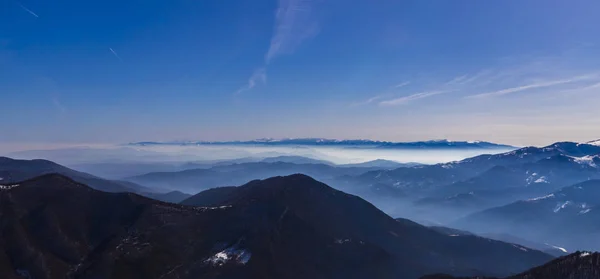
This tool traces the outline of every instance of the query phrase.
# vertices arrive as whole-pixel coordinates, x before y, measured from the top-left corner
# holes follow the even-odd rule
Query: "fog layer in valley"
[[[361,147],[338,147],[292,146],[262,146],[234,145],[204,146],[139,146],[135,147],[125,146],[80,147],[68,148],[29,150],[12,152],[6,152],[6,156],[23,159],[47,159],[63,164],[121,162],[174,162],[197,161],[215,161],[237,159],[247,157],[272,157],[285,155],[290,156],[300,156],[329,161],[336,164],[345,164],[360,163],[380,159],[404,163],[432,164],[459,160],[483,154],[495,154],[509,151],[509,148],[486,149],[396,149]]]

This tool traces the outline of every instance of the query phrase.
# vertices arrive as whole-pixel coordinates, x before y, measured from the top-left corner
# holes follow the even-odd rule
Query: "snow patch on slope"
[[[539,176],[539,174],[534,172],[527,178],[526,179],[527,184],[535,184],[544,183],[548,184],[550,183],[547,178],[546,176]],[[530,174],[528,170],[526,174]]]
[[[547,199],[552,198],[556,197],[555,196],[554,194],[550,194],[545,196],[533,198],[531,199],[526,200],[528,201],[535,201]]]
[[[7,190],[20,186],[19,184],[15,184],[11,185],[0,185],[0,190]]]
[[[571,157],[575,162],[582,165],[585,165],[596,168],[599,166],[596,163],[597,160],[600,160],[600,156],[599,155],[595,155],[593,156],[573,157]]]
[[[233,263],[245,265],[249,261],[251,257],[251,253],[249,251],[242,249],[236,249],[235,247],[231,247],[226,249],[219,252],[205,260],[204,262],[210,264],[214,266],[221,266],[227,263]]]
[[[342,244],[353,241],[350,239],[335,239],[334,242],[336,244]]]
[[[220,210],[232,208],[232,205],[226,205],[226,206],[208,207],[193,207],[196,211],[201,212],[209,211],[214,210]]]
[[[518,245],[512,244],[512,246],[521,250],[525,252],[529,252],[528,251],[525,247]]]
[[[567,201],[561,204],[560,203],[555,207],[554,212],[556,213],[565,208],[570,204],[572,203],[571,201]]]

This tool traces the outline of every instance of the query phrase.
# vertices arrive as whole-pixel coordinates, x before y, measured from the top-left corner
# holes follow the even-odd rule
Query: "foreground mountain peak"
[[[472,236],[450,237],[407,220],[395,220],[361,198],[334,189],[305,175],[298,174],[253,181],[239,187],[220,188],[211,194],[211,205],[195,204],[188,206],[159,202],[132,194],[108,193],[97,191],[59,175],[52,174],[22,182],[19,187],[0,192],[0,214],[5,225],[0,227],[4,242],[0,249],[0,274],[10,274],[9,278],[20,278],[15,274],[26,269],[33,278],[86,278],[90,274],[105,278],[249,278],[357,278],[413,278],[434,272],[468,275],[482,274],[505,275],[516,273],[551,260],[549,255],[522,247]]]

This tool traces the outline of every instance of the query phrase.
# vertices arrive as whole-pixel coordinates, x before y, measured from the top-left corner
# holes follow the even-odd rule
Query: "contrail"
[[[109,49],[115,57],[119,59],[121,61],[123,61],[117,53],[111,48],[109,48]]]
[[[37,18],[39,18],[39,16],[35,13],[20,3],[18,3],[19,6],[26,11]]]

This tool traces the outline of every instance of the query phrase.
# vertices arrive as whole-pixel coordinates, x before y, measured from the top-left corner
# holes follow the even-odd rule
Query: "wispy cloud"
[[[585,87],[580,89],[581,90],[588,90],[593,89],[600,88],[600,82],[596,83],[586,86]]]
[[[595,95],[597,94],[597,90],[600,89],[600,82],[595,81],[597,82],[591,84],[587,84],[583,86],[575,88],[569,88],[569,89],[558,92],[551,98],[572,98],[577,95],[592,93]]]
[[[350,107],[354,107],[366,105],[373,103],[378,100],[385,98],[394,96],[395,94],[391,92],[386,92],[388,93],[383,93],[370,98],[364,101],[357,102],[350,104]],[[412,82],[408,81],[407,81],[394,85],[390,87],[390,90],[394,90],[408,85]]]
[[[549,87],[566,84],[587,80],[589,80],[595,77],[595,75],[582,75],[574,77],[565,79],[554,80],[543,82],[533,83],[525,85],[503,89],[495,91],[478,94],[468,96],[467,98],[482,98],[495,97],[515,93],[528,90]]]
[[[262,84],[266,83],[267,78],[265,69],[264,67],[262,68],[256,69],[253,74],[248,80],[246,85],[237,90],[234,94],[234,95],[238,95],[243,92],[249,90],[253,88],[260,83]]]
[[[353,107],[368,105],[376,101],[390,96],[392,94],[383,94],[381,95],[375,96],[364,101],[358,102],[353,103],[348,106]]]
[[[490,70],[483,70],[473,75],[469,76],[465,79],[462,80],[456,83],[459,85],[466,85],[471,84],[475,82],[480,80],[482,78],[486,77],[487,80],[490,81],[494,79],[488,76],[493,72]]]
[[[459,75],[446,82],[440,82],[440,83],[416,85],[417,86],[421,86],[422,92],[410,95],[383,101],[377,103],[381,106],[389,106],[406,104],[412,101],[450,92],[455,91],[461,91],[470,87],[477,87],[476,82],[482,78],[490,74],[490,70],[485,70],[472,74]],[[382,99],[394,96],[395,94],[388,93],[375,96],[365,101],[351,104],[351,107],[370,104]],[[396,89],[404,87],[412,83],[409,80],[398,84],[391,87],[391,89]]]
[[[119,55],[118,55],[116,51],[115,51],[111,48],[109,48],[110,52],[118,59],[121,61],[123,61]]]
[[[403,82],[398,84],[392,87],[394,88],[397,89],[395,88],[400,88],[406,86],[410,84],[410,81],[405,81],[407,82]]]
[[[272,59],[282,54],[293,52],[303,41],[316,35],[319,29],[317,22],[314,17],[312,3],[310,0],[279,0],[278,8],[276,12],[274,31],[269,48],[265,56],[265,61],[268,65]]]
[[[17,4],[24,10],[30,14],[37,18],[39,18],[39,16],[35,13],[20,3]]]
[[[59,97],[53,97],[52,100],[52,102],[55,108],[62,114],[66,113],[67,109],[66,108],[60,101],[58,98]]]
[[[266,74],[267,66],[277,57],[284,54],[291,54],[304,41],[316,35],[319,30],[318,24],[313,12],[313,1],[307,0],[279,0],[277,9],[275,15],[275,21],[274,30],[269,47],[265,55],[264,61],[264,65],[254,72],[252,76],[248,79],[248,83],[244,86],[237,90],[234,94],[238,94],[251,89],[255,87],[259,82],[266,83]]]
[[[449,92],[451,91],[429,91],[427,92],[422,92],[394,99],[383,101],[379,103],[379,105],[384,106],[389,106],[400,105],[408,103],[412,101],[429,97]]]
[[[447,82],[443,85],[451,87],[462,86],[472,85],[479,80],[484,77],[488,77],[488,79],[492,79],[489,76],[491,72],[490,70],[483,70],[473,74],[467,74],[459,76],[458,76]]]
[[[463,76],[459,76],[445,83],[445,85],[449,86],[452,85],[459,84],[463,81],[468,78],[468,75],[461,75]]]

